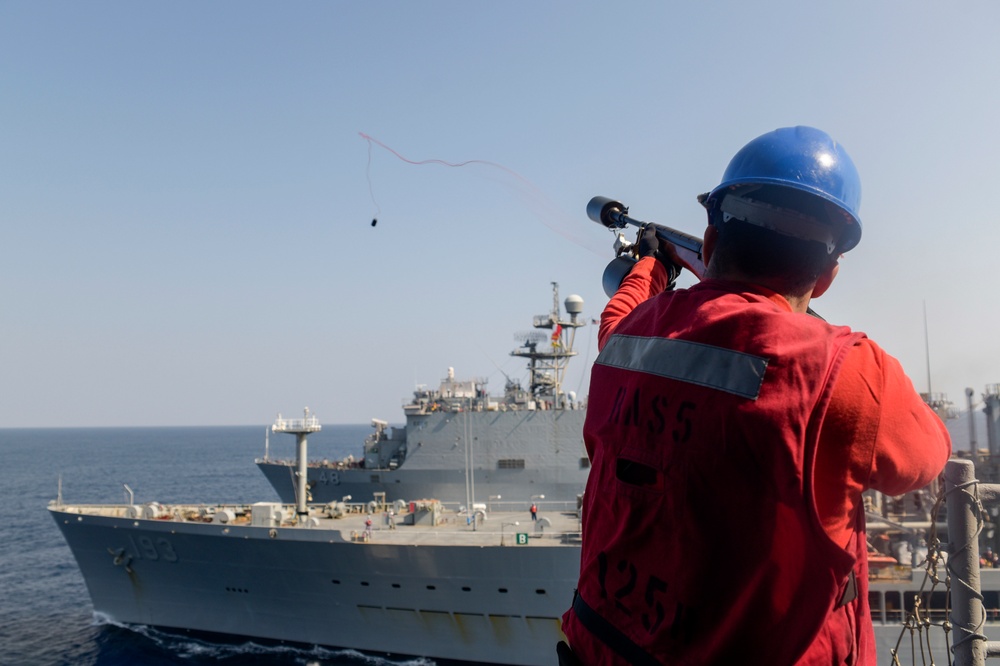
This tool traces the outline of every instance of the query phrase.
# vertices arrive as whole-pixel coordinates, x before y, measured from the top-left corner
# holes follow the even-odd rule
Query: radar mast
[[[525,341],[521,347],[512,351],[511,355],[528,359],[529,379],[529,390],[533,398],[551,402],[552,408],[564,408],[565,395],[562,390],[565,374],[570,358],[578,354],[573,348],[576,329],[587,324],[578,317],[583,309],[583,298],[574,294],[565,299],[564,306],[569,320],[560,317],[558,282],[552,282],[553,294],[553,305],[550,313],[534,316],[533,328],[552,330],[549,336],[536,329],[519,337]]]

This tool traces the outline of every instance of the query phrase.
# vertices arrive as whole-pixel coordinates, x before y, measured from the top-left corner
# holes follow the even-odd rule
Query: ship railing
[[[53,501],[49,503],[50,508],[57,509],[66,513],[102,517],[146,519],[152,518],[160,520],[174,519],[179,520],[190,520],[192,515],[197,514],[204,518],[228,510],[238,515],[249,514],[252,505],[240,503],[200,504],[180,504],[152,502],[129,504],[57,503]]]
[[[945,466],[945,493],[947,513],[949,548],[948,569],[953,579],[951,587],[951,624],[953,628],[952,648],[956,666],[984,666],[987,657],[1000,657],[1000,642],[988,640],[984,632],[985,623],[989,619],[984,603],[981,581],[979,539],[986,526],[984,505],[1000,506],[1000,484],[981,483],[976,479],[975,464],[971,460],[952,459]]]
[[[102,504],[65,503],[60,504],[55,501],[50,501],[49,508],[71,514],[90,515],[104,517],[127,517],[127,513],[131,505],[119,504],[112,505]]]
[[[534,503],[538,508],[538,515],[540,516],[547,512],[556,513],[575,512],[577,508],[577,502],[573,500],[552,500],[552,501],[524,499],[491,499],[485,500],[474,500],[473,506],[485,505],[485,509],[489,512],[506,513],[515,513],[522,512],[528,516],[530,507]],[[465,502],[457,502],[443,501],[442,506],[457,513],[462,513],[465,508]]]
[[[293,432],[312,431],[317,431],[321,429],[321,425],[317,417],[310,417],[306,418],[291,419],[277,418],[272,427],[272,431],[276,432],[289,431]]]
[[[140,504],[112,504],[60,503],[55,499],[48,504],[50,508],[71,514],[115,518],[167,520],[186,522],[225,522],[213,520],[217,516],[228,521],[228,517],[241,517],[240,523],[248,522],[253,510],[253,505],[244,503],[198,504],[162,504],[158,502],[147,502]],[[323,516],[331,504],[341,504],[344,514],[362,514],[373,511],[372,503],[354,502],[308,504],[313,515]],[[289,520],[294,516],[295,503],[272,502],[280,507],[283,522]],[[391,503],[379,508],[394,508]]]

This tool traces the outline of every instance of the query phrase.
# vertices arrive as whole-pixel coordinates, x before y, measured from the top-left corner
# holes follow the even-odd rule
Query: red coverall
[[[740,645],[739,663],[831,664],[836,663],[875,664],[874,641],[867,598],[867,570],[862,491],[871,487],[894,496],[924,486],[939,473],[950,454],[950,439],[942,422],[919,397],[898,362],[862,335],[816,321],[784,320],[783,313],[797,317],[784,297],[760,287],[709,279],[689,292],[719,294],[718,303],[732,303],[736,293],[771,322],[791,321],[791,331],[806,330],[812,350],[825,348],[818,339],[829,335],[829,358],[814,368],[827,367],[826,380],[814,382],[808,408],[790,404],[787,422],[779,431],[793,432],[789,456],[773,458],[792,462],[779,469],[754,469],[761,453],[732,452],[742,469],[718,470],[718,478],[747,476],[762,471],[759,482],[779,512],[759,526],[764,538],[736,544],[727,539],[726,515],[699,516],[699,506],[682,507],[672,519],[691,543],[665,545],[658,551],[648,549],[653,524],[663,524],[662,515],[648,515],[655,502],[655,484],[671,478],[669,468],[653,475],[644,464],[622,471],[621,443],[606,422],[608,410],[594,407],[595,396],[607,403],[620,399],[604,387],[592,386],[585,437],[593,465],[584,505],[584,542],[579,601],[564,617],[564,629],[575,652],[585,664],[623,664],[641,661],[638,657],[625,658],[605,643],[609,632],[624,635],[624,640],[663,663],[701,663],[733,659],[733,645]],[[716,597],[731,606],[708,627],[699,625],[697,612],[677,600],[685,594],[708,596],[706,609],[712,608],[712,580],[685,582],[683,574],[656,570],[654,551],[675,565],[692,556],[701,564],[719,555],[710,548],[727,549],[734,567],[719,567],[731,584]],[[638,263],[603,312],[598,344],[603,350],[617,326],[637,305],[663,292],[666,272],[654,258],[645,258]],[[660,322],[667,330],[636,330],[651,318],[631,319],[626,333],[652,337],[687,337],[686,322]],[[770,604],[732,594],[733,580],[774,590]],[[735,573],[743,553],[775,546],[775,554]],[[599,639],[581,622],[580,613],[601,616],[610,626]],[[668,434],[638,436],[639,446],[678,447]],[[627,473],[651,484],[651,495],[617,483]],[[612,501],[618,515],[609,515],[607,494],[624,492],[631,497]],[[853,598],[844,594],[846,573],[852,570],[856,587]],[[613,370],[606,378],[644,376],[642,371]],[[809,581],[798,592],[779,589],[789,580]],[[753,491],[747,497],[730,497],[727,501],[756,506]],[[658,380],[641,377],[635,381],[648,393]],[[697,463],[682,459],[688,475],[698,472]],[[611,407],[615,415],[628,414],[628,396],[624,406]],[[694,385],[709,406],[714,394]],[[785,547],[809,554],[805,557],[789,557]],[[685,648],[685,631],[699,645]],[[660,410],[673,419],[675,406],[669,405]],[[663,463],[652,455],[650,468]],[[770,375],[781,375],[776,365]],[[725,495],[726,487],[712,489]]]

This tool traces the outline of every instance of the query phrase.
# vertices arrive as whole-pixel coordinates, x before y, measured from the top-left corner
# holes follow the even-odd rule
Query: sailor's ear
[[[823,295],[831,285],[839,271],[839,257],[824,271],[820,275],[812,292],[812,298],[817,298]]]
[[[703,264],[707,267],[711,260],[711,257],[714,252],[714,248],[717,240],[717,230],[713,225],[709,224],[706,229],[704,235],[702,249],[702,256]]]

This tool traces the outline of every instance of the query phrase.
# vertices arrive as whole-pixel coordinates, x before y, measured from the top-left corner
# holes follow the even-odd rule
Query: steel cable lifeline
[[[951,630],[951,625],[948,619],[950,615],[950,577],[947,573],[943,582],[939,576],[938,565],[945,559],[941,551],[941,543],[937,536],[938,517],[945,498],[944,489],[939,493],[930,512],[930,525],[927,531],[927,556],[921,564],[924,568],[924,578],[919,589],[914,595],[914,609],[907,613],[895,646],[890,652],[893,666],[902,666],[899,657],[899,649],[905,635],[909,633],[911,653],[915,664],[919,645],[920,663],[924,666],[935,666],[934,655],[931,648],[931,627],[940,627],[945,634],[947,645]],[[943,584],[945,588],[945,596],[944,619],[939,622],[932,621],[933,611],[929,604],[938,586]],[[925,591],[927,594],[928,606],[925,613],[921,613]],[[946,651],[948,666],[952,666],[952,658],[950,650]]]

